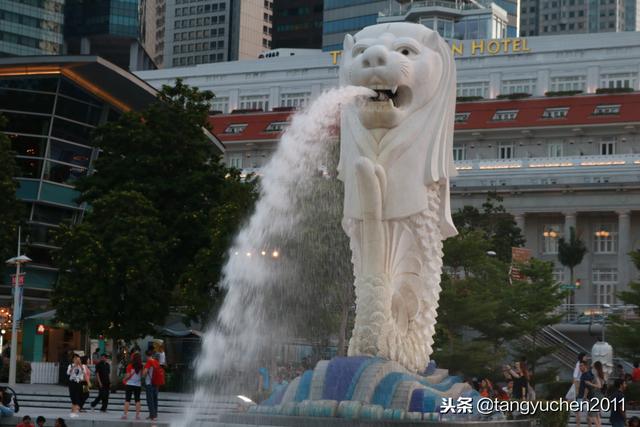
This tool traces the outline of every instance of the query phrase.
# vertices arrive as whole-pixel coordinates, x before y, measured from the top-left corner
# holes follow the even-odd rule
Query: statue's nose
[[[387,50],[383,46],[375,45],[367,48],[363,53],[362,64],[364,68],[372,68],[376,67],[385,66],[387,62]]]

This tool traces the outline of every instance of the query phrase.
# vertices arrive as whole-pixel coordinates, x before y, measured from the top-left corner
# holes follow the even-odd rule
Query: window
[[[268,125],[265,130],[265,132],[280,132],[284,130],[289,124],[290,123],[285,121],[283,122],[273,122]]]
[[[229,98],[227,97],[216,97],[212,100],[211,105],[211,110],[214,111],[219,111],[223,113],[228,113],[228,108]]]
[[[561,235],[561,224],[545,224],[543,228],[543,254],[558,254],[558,242]]]
[[[615,141],[601,141],[600,144],[600,154],[603,155],[614,155],[615,153],[616,144]]]
[[[562,268],[555,268],[552,273],[553,279],[555,283],[559,284],[563,284],[564,282],[564,269]]]
[[[454,146],[453,149],[453,160],[456,161],[462,161],[466,159],[465,152],[465,146],[463,145],[461,146]]]
[[[512,159],[514,156],[514,147],[512,143],[499,143],[498,148],[498,158],[501,159]]]
[[[563,155],[563,144],[561,143],[550,143],[547,148],[548,153],[548,157],[562,157]]]
[[[620,112],[620,104],[617,104],[613,105],[600,105],[596,106],[593,112],[593,115],[618,115]]]
[[[242,167],[242,156],[241,154],[239,155],[234,155],[230,156],[229,161],[229,166],[234,168],[241,169]]]
[[[600,87],[605,88],[635,88],[636,80],[635,73],[616,73],[614,74],[605,74],[601,75],[601,80]]]
[[[225,134],[239,134],[243,132],[246,128],[248,124],[230,124],[224,131]]]
[[[618,279],[617,268],[594,268],[592,271],[592,282],[594,287],[595,303],[600,305],[605,304],[611,304],[615,303],[616,299],[615,295],[616,291],[616,286]]]
[[[545,119],[555,119],[566,118],[567,114],[568,114],[569,108],[567,107],[559,107],[557,108],[546,108],[543,113],[542,118]]]
[[[457,83],[457,97],[480,97],[485,98],[488,96],[489,84],[488,82],[467,82],[463,83]]]
[[[618,235],[617,224],[613,223],[602,223],[596,225],[594,232],[594,253],[605,254],[612,254],[617,252],[617,240]]]
[[[565,76],[561,77],[555,77],[551,78],[551,91],[584,91],[586,86],[586,80],[584,76]]]
[[[469,118],[471,114],[470,112],[462,112],[460,113],[456,113],[455,118],[455,123],[462,123],[466,122]]]
[[[299,93],[286,93],[280,95],[280,106],[285,107],[289,107],[302,108],[308,104],[311,93],[309,92],[303,92]]]
[[[506,121],[515,120],[517,116],[518,112],[518,110],[497,110],[494,114],[493,118],[491,119],[494,121]]]
[[[253,95],[249,96],[240,96],[240,102],[239,109],[252,109],[259,110],[268,111],[269,107],[269,95]]]
[[[519,80],[506,80],[502,82],[501,94],[505,94],[522,93],[533,94],[535,91],[536,79],[521,79]]]

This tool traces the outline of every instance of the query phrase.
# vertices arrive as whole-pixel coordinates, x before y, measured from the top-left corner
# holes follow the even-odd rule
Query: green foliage
[[[460,234],[445,241],[443,262],[445,267],[441,283],[441,290],[436,330],[434,358],[441,365],[453,371],[461,371],[469,375],[497,378],[504,360],[509,356],[519,358],[526,357],[531,371],[535,371],[536,377],[541,381],[555,376],[555,372],[540,365],[539,361],[549,355],[554,349],[545,347],[536,342],[535,337],[540,329],[559,320],[552,312],[564,298],[552,277],[552,264],[534,259],[527,264],[517,266],[528,280],[510,282],[509,272],[512,246],[520,246],[525,242],[511,216],[505,212],[496,195],[490,195],[482,211],[467,206],[453,216]],[[486,253],[492,249],[497,255],[492,257]],[[507,354],[506,348],[514,349],[512,354]]]
[[[572,284],[574,281],[574,268],[581,263],[587,251],[583,241],[577,236],[575,228],[571,226],[569,240],[562,238],[559,239],[558,244],[558,261],[564,266],[569,268],[571,273],[570,279]]]
[[[328,156],[323,163],[327,170],[327,174],[318,174],[310,180],[296,203],[296,211],[300,216],[300,223],[294,236],[286,236],[281,246],[293,271],[285,284],[284,301],[281,305],[288,308],[285,322],[293,327],[293,336],[304,338],[313,344],[318,357],[327,348],[331,337],[338,337],[338,354],[343,355],[346,349],[347,334],[350,330],[349,323],[354,305],[353,276],[349,240],[341,225],[342,216],[343,184],[337,179],[338,145],[336,140],[322,142],[331,145]]]
[[[26,384],[30,383],[31,367],[30,362],[21,360],[17,360],[16,365],[16,382]],[[8,382],[9,372],[9,363],[4,363],[0,368],[0,381],[4,382]]]
[[[18,228],[21,221],[24,217],[24,205],[16,199],[16,193],[19,183],[13,178],[18,176],[18,169],[15,160],[15,154],[11,149],[11,144],[9,139],[4,133],[0,132],[0,239],[0,259],[2,262],[16,255]],[[5,119],[0,114],[0,130],[4,127]]]
[[[573,382],[569,381],[548,381],[543,388],[544,392],[543,399],[551,400],[564,399],[571,386],[573,386]]]
[[[549,97],[570,96],[580,94],[584,91],[578,90],[568,90],[566,91],[549,91],[545,92],[545,96]]]
[[[507,213],[502,204],[502,198],[495,193],[489,193],[481,211],[474,207],[468,206],[463,207],[460,211],[453,214],[453,220],[459,232],[466,229],[482,232],[489,245],[486,249],[496,252],[497,258],[505,262],[511,262],[511,248],[523,246],[525,241],[511,214]]]
[[[239,171],[226,168],[203,130],[208,127],[208,112],[213,93],[190,87],[178,80],[174,87],[163,87],[158,100],[143,111],[123,114],[118,121],[106,124],[95,131],[93,142],[103,150],[95,165],[98,172],[79,181],[80,201],[89,203],[93,211],[78,230],[64,228],[60,241],[67,248],[60,253],[59,262],[71,268],[80,256],[89,275],[106,268],[105,260],[112,262],[114,270],[122,261],[126,267],[128,261],[119,254],[121,245],[133,244],[133,229],[143,226],[136,221],[148,220],[154,224],[155,230],[144,228],[139,246],[133,247],[143,255],[132,265],[143,290],[153,279],[158,298],[151,305],[158,309],[141,329],[129,330],[125,325],[117,326],[116,310],[100,313],[99,319],[91,319],[96,313],[65,313],[62,319],[71,318],[78,327],[84,322],[94,331],[103,330],[112,322],[124,335],[120,336],[112,332],[111,336],[122,338],[147,330],[150,322],[162,323],[170,306],[198,319],[204,319],[215,305],[220,293],[217,287],[226,250],[239,225],[251,210],[255,197],[253,184],[242,180]],[[96,281],[73,279],[63,274],[55,292],[60,303],[77,298],[80,281],[105,288],[94,291],[103,296],[118,297],[123,278],[106,270],[96,275]],[[119,236],[123,240],[106,246],[100,238],[91,237],[91,233],[113,229],[126,218]],[[135,286],[128,284],[127,290],[129,298],[117,304],[119,310],[133,313],[141,302],[133,295]],[[115,195],[134,197],[137,210],[133,211],[127,205],[115,203]],[[65,239],[72,239],[77,248],[65,243]],[[112,217],[105,216],[101,209],[107,209]],[[148,218],[136,218],[135,215],[152,215]]]
[[[640,320],[636,318],[634,319],[626,319],[623,315],[609,317],[607,328],[607,338],[620,356],[633,360],[640,360],[640,340],[637,339],[640,335]],[[618,293],[618,298],[627,305],[634,305],[640,308],[640,282],[633,282],[629,284],[629,290]],[[629,254],[636,268],[640,269],[640,250],[635,250]]]
[[[88,214],[84,222],[74,227],[62,226],[57,237],[61,249],[57,256],[57,264],[60,268],[59,279],[52,296],[52,303],[57,309],[57,317],[74,328],[126,339],[138,338],[154,331],[153,323],[161,323],[168,312],[167,302],[170,289],[162,275],[161,260],[166,254],[166,231],[159,220],[159,213],[143,194],[132,191],[114,191],[94,201],[92,212]]]
[[[535,415],[535,419],[538,426],[543,427],[564,427],[568,426],[570,415],[568,411],[559,410],[561,411],[538,411]]]

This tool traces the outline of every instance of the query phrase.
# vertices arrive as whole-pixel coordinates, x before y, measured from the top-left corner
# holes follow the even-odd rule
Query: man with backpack
[[[152,348],[146,351],[147,360],[142,373],[145,380],[146,398],[149,411],[149,415],[148,419],[154,421],[157,419],[158,407],[158,395],[159,387],[164,384],[164,371],[155,357]]]

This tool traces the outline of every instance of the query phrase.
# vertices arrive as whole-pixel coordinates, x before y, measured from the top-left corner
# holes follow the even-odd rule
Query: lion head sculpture
[[[443,238],[457,234],[450,216],[448,180],[456,174],[453,163],[452,148],[456,90],[455,64],[448,45],[437,33],[422,25],[409,23],[392,23],[368,26],[354,36],[346,35],[340,70],[341,84],[367,87],[374,90],[376,95],[366,100],[343,109],[342,114],[340,163],[338,167],[339,177],[345,184],[344,214],[346,218],[362,219],[361,208],[357,191],[354,163],[362,156],[382,167],[386,173],[382,219],[403,218],[422,211],[427,207],[426,187],[435,183],[442,184],[441,227]]]

